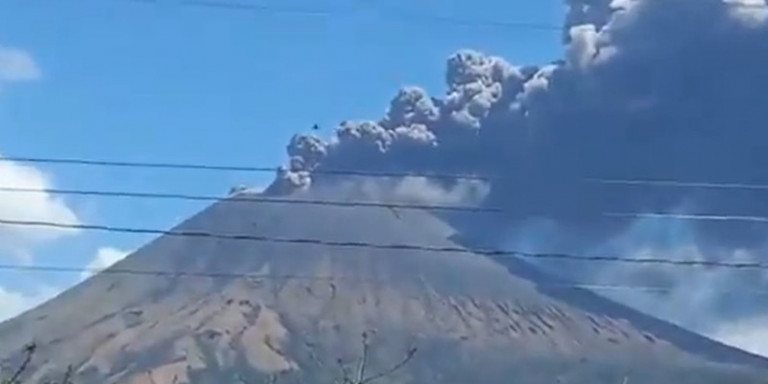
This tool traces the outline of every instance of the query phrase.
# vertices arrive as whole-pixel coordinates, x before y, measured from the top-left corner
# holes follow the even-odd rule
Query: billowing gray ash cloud
[[[386,115],[381,120],[343,122],[330,142],[309,136],[296,136],[289,145],[290,164],[270,189],[277,192],[328,182],[332,179],[312,172],[321,169],[456,173],[473,173],[496,176],[484,204],[507,208],[511,213],[493,227],[499,236],[526,230],[532,221],[543,220],[555,226],[572,241],[571,250],[588,250],[637,230],[642,221],[602,218],[604,212],[670,212],[768,216],[768,191],[612,186],[584,182],[584,178],[659,179],[686,181],[768,183],[768,6],[763,0],[569,0],[563,35],[564,56],[562,61],[540,66],[515,66],[500,58],[463,50],[448,60],[446,74],[447,94],[434,98],[418,87],[403,88],[393,99]],[[755,251],[764,247],[768,226],[762,224],[686,221],[684,225],[691,241],[707,257],[727,257],[737,250]]]

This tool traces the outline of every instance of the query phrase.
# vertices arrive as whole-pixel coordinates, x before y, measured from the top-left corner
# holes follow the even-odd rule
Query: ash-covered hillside
[[[766,383],[768,368],[766,360],[723,345],[613,303],[585,291],[554,289],[553,281],[522,262],[505,266],[476,254],[409,251],[176,237],[161,237],[112,268],[148,271],[173,271],[214,274],[235,272],[254,276],[179,277],[100,274],[38,308],[0,325],[0,357],[6,366],[18,363],[22,347],[33,339],[39,348],[30,372],[29,382],[40,382],[73,366],[77,383],[226,382],[240,377],[254,382],[279,372],[287,380],[324,384],[339,375],[336,360],[350,361],[360,357],[363,331],[371,336],[370,372],[382,371],[400,360],[411,347],[419,348],[413,360],[386,382],[429,383],[553,383],[616,383],[629,376],[633,383]],[[377,244],[416,244],[432,247],[456,246],[452,229],[428,213],[415,211],[223,202],[210,207],[181,225],[177,230],[256,235],[274,238],[297,238],[365,242]]]

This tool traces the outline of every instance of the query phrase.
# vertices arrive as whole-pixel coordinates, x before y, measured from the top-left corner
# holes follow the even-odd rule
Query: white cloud
[[[9,319],[37,306],[57,295],[61,291],[50,287],[43,287],[33,294],[26,294],[10,291],[0,286],[0,322]]]
[[[41,72],[38,66],[32,57],[26,52],[22,50],[14,48],[0,46],[0,82],[12,82],[36,80],[40,78]]]
[[[760,317],[751,319],[739,321],[724,325],[711,334],[711,337],[729,345],[743,349],[747,351],[768,357],[768,317]]]
[[[9,192],[0,194],[0,219],[23,221],[38,221],[76,224],[80,223],[77,216],[63,201],[46,193],[22,193]],[[26,255],[33,246],[41,242],[52,240],[77,231],[70,229],[56,229],[26,226],[0,225],[0,251],[17,256]],[[37,189],[43,190],[51,188],[51,182],[45,174],[35,168],[8,162],[0,162],[0,187],[9,187]]]
[[[77,216],[64,202],[46,193],[17,193],[8,192],[0,194],[0,220],[57,222],[75,224],[79,223]],[[54,239],[76,231],[72,230],[5,225],[0,225],[0,258],[9,254],[13,256],[31,259],[32,248],[39,243]],[[0,86],[4,83],[36,80],[41,77],[41,71],[32,57],[24,50],[0,45]],[[17,292],[0,285],[0,321],[13,317],[46,301],[58,294],[62,290],[42,285],[36,292]],[[10,162],[0,162],[0,187],[26,188],[40,190],[50,189],[51,184],[47,176],[35,168]]]
[[[768,19],[768,6],[764,0],[723,0],[730,7],[729,10],[732,16],[753,27],[761,27]]]
[[[579,69],[587,68],[591,64],[598,54],[598,32],[594,25],[589,24],[571,27],[570,32],[571,42],[566,49],[566,55],[570,64]]]
[[[262,186],[253,186],[239,185],[235,185],[230,188],[229,193],[230,196],[234,196],[240,194],[259,194],[263,193],[266,188]]]
[[[405,177],[396,186],[393,191],[394,196],[401,200],[427,204],[446,205],[475,204],[483,200],[488,194],[490,190],[490,186],[485,182],[478,180],[466,180],[455,183],[455,185],[449,188],[444,187],[424,177]]]
[[[456,182],[453,186],[447,187],[423,177],[414,176],[392,181],[388,180],[366,179],[348,182],[342,185],[335,185],[332,189],[336,195],[341,191],[348,194],[347,198],[357,195],[362,195],[357,199],[363,199],[383,201],[393,201],[405,203],[436,205],[469,205],[476,204],[484,199],[490,191],[489,185],[485,182],[478,180],[469,180]]]
[[[25,293],[14,291],[0,285],[0,322],[17,316],[51,299],[60,293],[62,289],[45,286],[39,287],[36,292],[30,293]],[[102,270],[111,266],[117,262],[125,258],[130,252],[110,247],[103,247],[98,249],[93,259],[86,267],[87,271],[84,271],[81,275],[81,280],[84,280],[95,274],[98,270]]]
[[[131,252],[109,247],[103,247],[98,249],[95,258],[86,266],[86,270],[81,275],[81,279],[85,280],[95,274],[99,271],[108,268],[126,257]]]

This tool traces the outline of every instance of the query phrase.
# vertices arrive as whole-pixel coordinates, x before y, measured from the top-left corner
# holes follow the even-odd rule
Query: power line
[[[60,158],[15,156],[17,157],[0,157],[0,162],[13,162],[35,164],[50,164],[84,166],[157,169],[191,170],[196,171],[219,171],[265,173],[277,173],[282,167],[276,166],[219,165],[196,163],[122,161],[79,158]],[[586,177],[579,181],[591,184],[660,187],[679,188],[720,189],[743,190],[768,190],[768,184],[703,182],[699,181],[660,180],[646,179],[618,179]],[[483,181],[504,180],[506,176],[432,172],[403,172],[363,171],[347,169],[321,169],[310,170],[309,173],[321,175],[384,178],[422,177],[426,178],[450,180],[470,180]]]
[[[343,14],[353,14],[354,8],[321,8],[277,7],[272,5],[258,4],[243,2],[207,0],[184,0],[175,4],[178,6],[214,9],[225,11],[276,14],[281,14],[328,17]],[[562,32],[564,26],[543,23],[512,21],[465,19],[449,16],[407,13],[389,9],[380,15],[422,22],[431,22],[454,25],[501,28],[510,29],[521,29]],[[156,0],[130,0],[128,1],[152,5],[161,4]]]
[[[423,204],[392,203],[369,201],[352,201],[301,199],[270,197],[253,194],[247,196],[242,194],[226,197],[190,194],[91,190],[73,189],[47,189],[12,187],[0,187],[0,193],[31,193],[59,195],[90,196],[116,198],[140,198],[216,202],[228,202],[270,204],[290,204],[324,206],[341,207],[364,207],[411,210],[436,211],[458,212],[484,214],[503,214],[512,212],[502,208],[490,208],[471,206],[433,205]],[[661,212],[598,212],[597,216],[612,218],[657,219],[667,219],[693,221],[734,222],[768,223],[768,217],[761,216],[669,213]]]
[[[565,288],[576,288],[597,291],[611,291],[618,292],[622,291],[660,293],[670,293],[676,291],[677,289],[673,287],[655,286],[648,286],[612,284],[564,284],[560,285],[556,284],[552,285],[546,284],[542,286],[544,287],[552,289]],[[768,290],[764,289],[732,288],[730,289],[714,288],[713,291],[719,293],[727,293],[742,294],[749,293],[757,295],[768,295]]]
[[[286,275],[255,274],[232,272],[194,272],[132,269],[110,267],[106,269],[97,268],[57,266],[24,265],[0,264],[0,270],[27,272],[50,272],[73,273],[96,273],[128,275],[149,276],[174,277],[191,277],[214,278],[245,278],[254,279],[287,280],[291,279],[298,280],[349,280],[368,279],[337,276],[330,276]]]
[[[681,188],[714,189],[756,190],[768,190],[768,184],[733,183],[698,182],[694,182],[670,180],[636,179],[603,179],[591,178],[585,180],[589,182],[613,185],[638,186],[666,187]]]
[[[339,241],[304,238],[290,238],[243,234],[225,234],[201,231],[186,231],[164,230],[129,227],[121,227],[101,225],[59,223],[44,221],[31,221],[0,219],[0,224],[14,226],[58,228],[122,233],[162,235],[166,236],[228,240],[254,241],[281,244],[296,244],[351,248],[403,251],[419,251],[458,254],[473,254],[487,256],[498,259],[526,258],[531,259],[550,259],[586,262],[612,262],[617,263],[695,267],[768,270],[768,263],[752,262],[731,262],[700,260],[673,260],[661,258],[630,258],[614,256],[591,256],[560,253],[537,253],[509,250],[487,249],[477,249],[453,246],[438,247],[409,244],[381,244],[357,241]]]
[[[641,218],[659,219],[688,220],[695,221],[729,222],[768,223],[768,217],[760,216],[730,215],[718,215],[696,214],[659,213],[603,213],[603,215],[607,217],[643,219]]]
[[[461,19],[449,16],[426,16],[403,13],[403,12],[392,13],[403,18],[408,18],[423,21],[430,21],[438,23],[466,26],[478,26],[500,28],[519,29],[523,29],[545,31],[554,31],[562,33],[563,29],[562,25],[559,26],[550,24],[515,21],[476,20]]]
[[[60,195],[138,198],[146,198],[214,202],[226,201],[231,202],[277,204],[290,204],[347,207],[366,207],[413,210],[440,211],[483,213],[502,213],[503,209],[466,206],[436,205],[408,204],[404,203],[391,203],[368,201],[348,201],[282,198],[253,195],[246,196],[242,194],[227,197],[172,193],[135,192],[119,191],[107,191],[72,189],[48,189],[5,187],[0,187],[0,192],[19,193],[32,193]]]
[[[291,14],[317,16],[330,16],[341,13],[347,13],[349,9],[324,9],[316,8],[312,9],[308,8],[279,8],[271,5],[257,4],[238,2],[202,0],[185,0],[178,3],[178,5],[192,7],[209,8],[233,11],[246,11],[262,13],[277,14]]]
[[[271,5],[219,0],[182,0],[175,5],[183,6],[243,12],[275,14],[291,14],[315,16],[331,16],[343,13],[351,13],[355,9],[347,8],[343,9],[337,8],[333,9],[309,8],[281,8]],[[432,22],[457,25],[517,29],[523,29],[562,33],[565,25],[558,25],[534,22],[465,19],[449,16],[407,13],[397,10],[389,9],[385,11],[390,15],[405,19],[410,19],[422,22]],[[731,4],[734,8],[749,9],[767,9],[765,4]],[[158,0],[123,0],[137,3],[155,5],[161,4]]]
[[[273,166],[260,166],[215,165],[205,164],[153,162],[141,162],[98,160],[78,158],[53,158],[31,157],[0,157],[0,162],[11,162],[41,164],[52,164],[86,166],[134,168],[186,170],[205,171],[227,171],[240,172],[273,173],[277,172],[282,168]],[[386,172],[333,169],[315,169],[310,173],[324,175],[384,178],[421,177],[436,179],[457,180],[469,180],[488,181],[492,177],[479,175],[423,172]]]
[[[115,267],[97,268],[38,265],[26,265],[0,264],[0,270],[15,272],[76,273],[81,274],[85,273],[98,274],[138,276],[151,276],[173,278],[195,278],[228,279],[269,280],[273,281],[286,280],[321,281],[347,281],[372,284],[384,284],[388,282],[384,279],[377,279],[366,277],[338,276],[325,276],[290,274],[275,274],[228,272],[198,272],[136,269]],[[609,284],[565,283],[548,283],[536,284],[538,288],[556,289],[583,289],[595,291],[640,291],[654,293],[667,293],[675,291],[675,287]],[[715,289],[720,293],[750,293],[758,295],[768,295],[768,290],[758,289],[740,288],[736,289]]]
[[[1,157],[0,161],[7,162],[11,162],[41,164],[57,164],[87,166],[119,167],[134,168],[149,168],[170,169],[193,170],[223,171],[262,172],[277,172],[280,167],[256,167],[248,166],[218,165],[179,163],[151,162],[114,161],[77,158],[53,158],[31,157]]]

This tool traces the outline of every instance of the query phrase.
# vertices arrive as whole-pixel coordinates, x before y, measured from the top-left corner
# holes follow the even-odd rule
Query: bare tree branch
[[[368,331],[362,333],[362,354],[357,365],[357,372],[353,380],[351,374],[346,365],[341,358],[337,359],[337,364],[339,365],[342,375],[341,379],[337,379],[333,382],[344,384],[369,384],[386,377],[395,373],[407,365],[413,358],[417,351],[416,347],[410,348],[402,360],[388,369],[373,375],[366,377],[367,367],[369,363],[369,358],[371,345]]]
[[[354,383],[352,379],[351,378],[351,374],[346,365],[341,358],[337,358],[337,363],[342,373],[341,383],[344,384],[352,384]]]
[[[365,379],[365,371],[367,363],[369,348],[369,344],[368,339],[367,332],[363,332],[362,337],[362,355],[360,360],[358,364],[358,370],[357,377],[354,383],[362,383]]]
[[[18,384],[19,377],[27,370],[30,363],[37,348],[36,343],[32,343],[27,345],[24,349],[26,355],[24,360],[19,367],[7,382],[9,384]]]
[[[71,378],[73,374],[73,369],[72,365],[69,365],[66,370],[62,380],[61,384],[71,384]]]
[[[395,373],[406,365],[412,360],[415,355],[417,351],[417,347],[412,347],[407,353],[404,359],[397,364],[393,366],[389,369],[369,377],[355,384],[363,384],[370,383]]]

